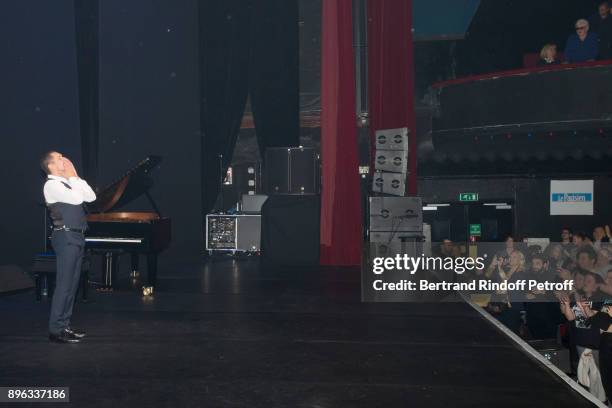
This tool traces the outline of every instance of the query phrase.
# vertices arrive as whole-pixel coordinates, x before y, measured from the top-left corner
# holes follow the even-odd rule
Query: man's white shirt
[[[75,177],[71,177],[67,179],[59,176],[49,175],[43,189],[45,199],[46,203],[51,204],[59,202],[76,205],[82,204],[84,202],[91,202],[95,201],[96,197],[95,193],[85,180]],[[69,189],[64,183],[70,186]]]

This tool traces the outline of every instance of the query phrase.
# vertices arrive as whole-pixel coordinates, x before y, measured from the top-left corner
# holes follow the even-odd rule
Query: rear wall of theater
[[[513,204],[514,212],[514,234],[518,237],[547,237],[558,241],[561,228],[566,226],[571,228],[575,231],[583,231],[590,235],[595,225],[612,224],[612,175],[603,176],[559,177],[520,177],[452,178],[435,177],[421,178],[418,185],[419,195],[423,197],[423,203],[446,203],[457,202],[459,194],[463,192],[475,192],[479,194],[479,201],[504,201]],[[582,179],[594,179],[594,216],[551,216],[549,200],[550,190],[550,183],[552,179],[557,180]]]

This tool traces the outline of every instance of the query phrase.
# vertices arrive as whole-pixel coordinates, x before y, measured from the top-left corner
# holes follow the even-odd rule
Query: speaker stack
[[[398,196],[404,196],[406,189],[406,182],[408,170],[408,161],[409,147],[408,140],[409,132],[407,128],[400,128],[396,129],[388,129],[375,131],[375,148],[373,184],[372,188],[373,192]]]
[[[320,234],[319,230],[320,216],[320,185],[319,154],[314,148],[301,147],[278,147],[266,149],[264,165],[264,179],[265,193],[269,196],[262,207],[261,256],[263,264],[267,266],[296,266],[317,265],[319,261]]]
[[[422,201],[420,197],[369,197],[369,238],[371,249],[375,251],[378,256],[387,256],[398,253],[408,253],[416,256],[420,255],[423,249],[423,230]]]

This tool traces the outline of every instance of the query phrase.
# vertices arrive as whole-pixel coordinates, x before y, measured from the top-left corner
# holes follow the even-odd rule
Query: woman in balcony
[[[557,45],[550,43],[543,45],[540,54],[540,58],[537,65],[540,66],[545,66],[559,64],[560,62],[557,56]]]

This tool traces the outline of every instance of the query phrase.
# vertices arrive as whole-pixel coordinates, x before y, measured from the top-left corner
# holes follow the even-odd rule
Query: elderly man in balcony
[[[599,46],[597,34],[589,32],[589,22],[583,18],[576,21],[575,26],[576,33],[569,36],[564,53],[567,63],[577,63],[596,60]]]

